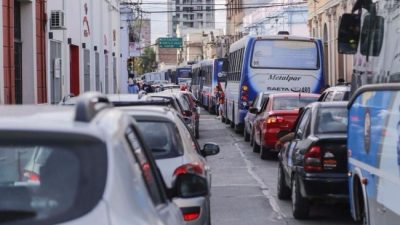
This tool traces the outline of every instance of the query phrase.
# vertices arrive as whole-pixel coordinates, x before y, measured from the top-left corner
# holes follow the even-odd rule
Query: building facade
[[[276,35],[280,31],[288,31],[291,35],[308,36],[309,34],[307,24],[308,8],[307,3],[302,0],[286,0],[282,1],[278,0],[270,0],[263,5],[272,5],[276,4],[276,7],[270,7],[260,8],[246,15],[243,20],[243,26],[245,33],[256,35]]]
[[[0,30],[1,35],[0,40],[1,45],[0,50],[0,68],[4,68],[0,76],[0,103],[5,104],[24,104],[47,103],[47,96],[46,57],[46,19],[46,0],[23,1],[11,0],[0,0],[1,7],[0,11],[0,15],[3,20]]]
[[[48,35],[47,50],[47,70],[48,95],[51,103],[58,103],[66,94],[72,94],[76,95],[88,91],[97,91],[105,93],[119,93],[120,55],[120,11],[119,6],[120,0],[76,0],[72,1],[58,0],[47,1],[47,13],[49,21],[47,24]]]
[[[338,79],[343,79],[347,82],[351,82],[351,76],[353,68],[353,57],[344,55],[338,53],[337,49],[338,29],[341,17],[344,13],[350,13],[355,1],[356,0],[321,0],[317,1],[313,0],[314,1],[308,1],[308,22],[309,32],[311,36],[321,38],[324,43],[324,54],[325,82],[330,85],[333,85],[337,83]]]
[[[211,29],[215,28],[215,5],[214,7],[215,0],[168,0],[168,8],[172,11],[169,15],[169,28],[168,32],[170,36],[176,36],[178,27],[185,28],[191,28],[200,29],[204,28],[207,29]]]

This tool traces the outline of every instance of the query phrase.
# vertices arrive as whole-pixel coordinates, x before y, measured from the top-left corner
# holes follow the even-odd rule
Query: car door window
[[[255,108],[259,108],[259,101],[260,95],[257,95],[256,99],[254,101],[252,106]]]
[[[328,94],[327,94],[325,99],[323,100],[327,102],[332,101],[332,98],[334,93],[332,92],[328,92]]]
[[[261,108],[260,112],[264,112],[266,109],[269,102],[269,98],[266,98],[263,103]]]
[[[306,129],[311,113],[309,109],[307,109],[303,114],[303,115],[300,121],[296,130],[296,138],[303,139],[306,134]]]
[[[153,158],[151,158],[151,154],[147,154],[146,150],[142,148],[141,144],[135,133],[133,128],[129,127],[126,132],[126,138],[134,154],[135,158],[139,164],[142,172],[143,178],[146,184],[147,188],[152,200],[155,205],[159,205],[165,203],[165,198],[163,190],[161,187],[162,182],[160,176],[157,176],[156,167]]]
[[[333,99],[333,101],[343,101],[345,94],[345,92],[339,91],[337,91],[334,96]]]

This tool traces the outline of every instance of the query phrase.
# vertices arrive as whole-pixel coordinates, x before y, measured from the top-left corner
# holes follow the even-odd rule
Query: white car
[[[147,149],[133,119],[129,116],[111,107],[106,98],[95,94],[89,94],[76,100],[76,107],[64,106],[17,106],[0,108],[0,223],[34,225],[39,224],[98,225],[184,225],[180,210],[172,201],[175,197],[188,198],[208,196],[207,180],[202,177],[192,174],[182,174],[175,177],[171,188],[166,188],[151,153]]]
[[[219,152],[219,146],[212,143],[205,144],[204,148],[200,149],[196,140],[184,123],[179,113],[172,108],[162,106],[158,106],[151,102],[147,106],[143,106],[144,102],[140,102],[138,106],[121,107],[121,110],[134,117],[146,143],[152,151],[158,166],[168,187],[172,187],[174,178],[182,174],[196,174],[207,179],[209,188],[211,188],[211,173],[205,157],[218,154]],[[185,221],[190,225],[210,225],[210,195],[202,197],[198,197],[179,199],[175,201],[182,211]]]

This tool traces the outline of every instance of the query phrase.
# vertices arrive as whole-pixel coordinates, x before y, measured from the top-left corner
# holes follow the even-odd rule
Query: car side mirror
[[[356,14],[344,14],[341,19],[339,28],[338,41],[338,52],[341,54],[353,54],[353,55],[357,53],[358,46],[361,32],[361,19],[360,15]]]
[[[202,153],[203,151],[203,155],[204,157],[208,156],[211,156],[219,154],[220,150],[219,146],[217,144],[213,143],[206,143],[203,148]]]
[[[208,183],[206,179],[205,178],[195,174],[189,173],[183,173],[185,174],[181,174],[176,177],[172,188],[170,191],[172,191],[172,196],[170,197],[187,198],[191,198],[207,196],[209,193]]]
[[[249,108],[249,112],[253,114],[258,114],[259,112],[260,111],[256,108],[253,107]]]
[[[192,119],[187,117],[183,117],[183,120],[186,125],[190,125],[192,123]]]
[[[302,130],[298,130],[296,133],[295,137],[297,138],[295,139],[301,139],[301,138],[303,135],[303,131]]]

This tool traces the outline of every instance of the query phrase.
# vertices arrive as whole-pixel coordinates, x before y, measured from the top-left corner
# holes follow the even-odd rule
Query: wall
[[[4,64],[3,61],[4,60],[3,53],[3,16],[3,4],[2,0],[0,0],[0,21],[2,21],[0,24],[0,68],[4,68]],[[0,76],[0,105],[4,103],[4,91],[1,91],[3,89],[4,85],[4,76]],[[3,73],[4,75],[4,71],[3,69]]]
[[[309,12],[308,17],[308,22],[309,32],[311,36],[317,37],[323,40],[325,47],[324,49],[325,53],[325,65],[326,83],[332,86],[336,84],[338,79],[342,78],[347,82],[351,82],[351,76],[353,68],[353,57],[340,54],[338,54],[337,48],[338,28],[341,16],[346,12],[350,12],[356,0],[325,0],[316,2],[311,1],[308,5]]]
[[[53,0],[48,2],[47,12],[49,21],[47,29],[51,32],[53,37],[47,44],[47,60],[51,66],[46,67],[49,80],[48,85],[53,85],[52,90],[48,92],[48,96],[52,98],[51,102],[56,103],[60,99],[53,96],[64,96],[70,93],[71,87],[78,84],[70,82],[72,80],[70,68],[70,46],[76,46],[79,50],[79,59],[76,59],[79,65],[79,89],[80,93],[97,90],[106,93],[115,93],[119,91],[120,57],[119,37],[120,31],[120,23],[119,4],[120,0]],[[51,67],[54,66],[54,59],[49,57],[51,42],[61,44],[61,56],[62,60],[61,75],[61,88],[54,88],[54,73]],[[65,29],[61,30],[50,30],[50,16],[52,10],[60,10],[64,11],[65,17]],[[96,55],[99,55],[99,60],[96,65]],[[56,95],[51,92],[58,92]],[[85,61],[85,51],[87,57]],[[105,60],[108,56],[108,61]]]
[[[2,103],[9,104],[15,102],[15,97],[13,94],[15,89],[15,85],[13,84],[15,67],[14,62],[14,35],[13,31],[14,27],[14,17],[13,19],[14,11],[14,0],[3,0],[2,4],[3,22],[2,27],[3,25],[3,43],[2,41],[3,46],[4,68],[3,66],[4,72],[3,76],[4,78],[4,86],[2,86],[4,95],[4,102]]]

